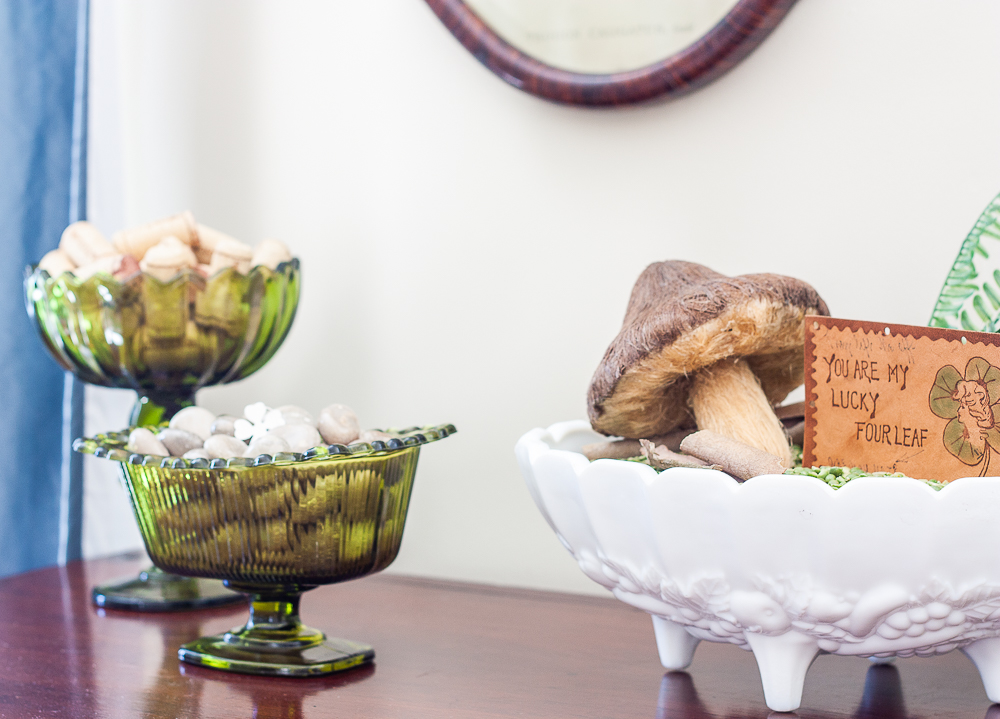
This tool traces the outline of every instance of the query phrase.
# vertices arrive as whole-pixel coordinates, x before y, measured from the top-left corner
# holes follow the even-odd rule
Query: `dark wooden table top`
[[[154,717],[363,718],[568,717],[670,719],[769,717],[752,655],[730,645],[701,643],[689,672],[665,674],[658,663],[650,617],[615,600],[423,580],[382,575],[309,591],[302,600],[302,619],[332,635],[373,643],[377,653],[375,665],[328,678],[293,679],[240,676],[178,663],[177,646],[199,635],[223,631],[245,621],[244,607],[177,614],[141,614],[96,610],[88,599],[91,585],[140,570],[142,561],[127,557],[85,562],[23,574],[0,581],[0,717]],[[807,679],[800,717],[959,717],[1000,719],[1000,706],[990,706],[973,665],[957,651],[939,658],[902,660],[892,666],[874,667],[864,659],[820,656]]]

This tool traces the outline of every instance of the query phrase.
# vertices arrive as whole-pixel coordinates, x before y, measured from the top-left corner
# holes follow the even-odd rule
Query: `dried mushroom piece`
[[[644,438],[667,433],[676,428],[696,424],[780,457],[784,462],[791,463],[787,440],[772,408],[804,381],[804,317],[808,314],[829,315],[826,304],[811,286],[793,278],[768,273],[728,277],[696,263],[672,261],[651,264],[640,276],[633,289],[621,331],[609,347],[592,380],[588,394],[588,413],[592,426],[601,433],[629,438]]]
[[[717,465],[711,465],[707,462],[691,455],[676,453],[663,446],[658,446],[648,440],[639,440],[642,455],[654,469],[665,469],[677,467],[722,469]]]
[[[681,449],[685,453],[710,463],[741,481],[765,474],[782,474],[788,465],[780,457],[751,446],[710,430],[703,430],[690,435],[682,442]]]

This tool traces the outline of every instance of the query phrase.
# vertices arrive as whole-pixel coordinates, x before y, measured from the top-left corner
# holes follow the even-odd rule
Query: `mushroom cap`
[[[804,381],[804,319],[807,314],[829,315],[827,305],[810,285],[794,278],[771,274],[750,274],[730,278],[701,265],[682,261],[654,262],[642,272],[632,291],[622,329],[608,348],[591,381],[588,393],[588,415],[594,429],[605,434],[640,439],[666,433],[680,426],[695,426],[687,399],[693,373],[727,358],[742,357],[750,365],[770,403],[777,404]]]

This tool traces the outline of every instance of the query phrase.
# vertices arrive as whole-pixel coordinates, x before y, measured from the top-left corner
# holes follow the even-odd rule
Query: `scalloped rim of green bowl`
[[[124,287],[140,276],[146,280],[165,286],[171,285],[181,280],[188,282],[196,275],[202,281],[208,282],[218,277],[228,270],[236,271],[231,267],[225,267],[221,268],[207,278],[199,274],[192,268],[187,267],[180,270],[168,280],[162,280],[144,271],[137,272],[127,277],[124,282],[105,272],[101,271],[81,280],[70,270],[65,271],[56,276],[50,275],[47,270],[39,268],[37,263],[26,267],[28,279],[36,275],[42,280],[53,279],[58,279],[68,275],[72,286],[79,287],[94,278],[99,277],[104,281]],[[301,271],[300,259],[294,256],[291,260],[280,262],[274,270],[265,265],[254,265],[246,276],[249,277],[265,268],[276,274],[283,274],[286,266],[292,265],[294,270]]]
[[[457,432],[452,423],[425,427],[411,427],[400,430],[383,430],[396,436],[389,439],[345,445],[339,444],[321,445],[310,449],[303,453],[280,453],[273,455],[263,454],[253,458],[240,457],[211,459],[190,459],[133,453],[124,448],[134,427],[98,435],[92,438],[78,438],[73,443],[73,449],[78,452],[128,464],[174,469],[191,469],[210,470],[219,469],[238,470],[270,465],[285,466],[308,462],[331,460],[335,461],[374,456],[383,456],[443,439]]]

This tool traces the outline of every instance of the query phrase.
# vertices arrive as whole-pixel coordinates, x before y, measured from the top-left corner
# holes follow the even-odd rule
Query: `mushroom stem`
[[[699,429],[707,429],[774,455],[780,458],[785,467],[790,467],[792,462],[788,441],[782,427],[764,393],[757,378],[744,359],[725,359],[694,373],[689,401]]]

